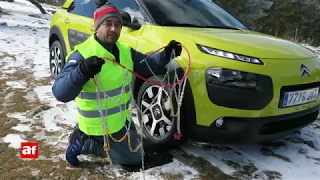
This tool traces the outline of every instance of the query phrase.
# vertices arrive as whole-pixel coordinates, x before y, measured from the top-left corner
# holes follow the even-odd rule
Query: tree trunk
[[[298,41],[299,29],[299,25],[296,25],[295,33],[294,40],[295,41],[297,42]]]
[[[30,2],[34,5],[40,10],[42,14],[47,14],[47,13],[43,8],[40,3],[35,0],[27,0]]]

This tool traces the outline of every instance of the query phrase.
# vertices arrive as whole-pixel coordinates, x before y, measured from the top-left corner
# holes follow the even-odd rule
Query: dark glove
[[[106,61],[102,59],[95,56],[93,56],[86,59],[80,64],[80,68],[82,72],[84,75],[85,76],[89,78],[92,78],[101,71],[102,66],[105,62]]]
[[[179,56],[181,55],[182,47],[180,44],[181,43],[174,40],[171,40],[168,45],[169,46],[165,47],[164,51],[165,51],[167,57],[170,58],[171,56],[172,51],[174,50],[175,52],[175,56]]]

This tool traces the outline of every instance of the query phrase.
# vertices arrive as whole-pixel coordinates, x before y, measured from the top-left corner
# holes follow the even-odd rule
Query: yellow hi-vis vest
[[[107,112],[107,126],[107,130],[102,128],[102,117],[100,117],[97,95],[96,90],[96,86],[92,78],[83,86],[82,90],[75,100],[78,110],[77,119],[78,117],[78,125],[81,131],[89,135],[103,135],[107,132],[110,134],[117,132],[124,127],[126,120],[131,121],[130,111],[128,110],[131,98],[130,85],[132,81],[132,75],[128,70],[125,75],[125,69],[110,61],[106,60],[105,64],[103,65],[100,74],[99,72],[100,79],[104,89],[102,89],[98,81],[99,89],[104,92],[99,94],[101,105],[101,109],[104,113],[104,116]],[[74,51],[78,51],[85,59],[91,56],[104,57],[115,59],[115,57],[103,47],[92,36],[84,42],[74,47]],[[123,43],[117,42],[116,44],[119,50],[120,63],[128,69],[133,70],[133,63],[129,46]],[[106,93],[110,98],[105,99],[103,93]],[[118,102],[113,100],[121,100]]]

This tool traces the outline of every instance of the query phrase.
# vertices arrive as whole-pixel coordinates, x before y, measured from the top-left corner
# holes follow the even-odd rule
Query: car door
[[[136,49],[138,39],[139,39],[144,27],[143,25],[144,21],[144,17],[143,17],[138,5],[135,0],[108,0],[120,11],[124,11],[130,14],[132,22],[133,21],[137,21],[142,24],[141,28],[137,30],[135,30],[125,26],[122,27],[121,34],[119,38],[119,40],[128,44],[133,48]]]
[[[71,14],[63,21],[68,24],[67,35],[68,44],[67,45],[72,51],[74,47],[74,46],[83,42],[91,35],[94,33],[93,22],[93,15],[96,8],[95,4],[95,0],[74,0],[73,3],[68,9],[68,12]]]

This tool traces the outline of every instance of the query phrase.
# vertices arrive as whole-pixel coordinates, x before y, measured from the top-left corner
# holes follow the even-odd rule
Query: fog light
[[[215,125],[216,123],[216,127],[218,127],[218,128],[222,126],[224,121],[223,118],[219,118],[218,120],[217,118]]]

